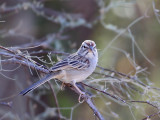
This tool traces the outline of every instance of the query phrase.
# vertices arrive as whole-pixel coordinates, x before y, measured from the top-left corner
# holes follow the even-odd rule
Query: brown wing
[[[53,71],[61,70],[68,69],[76,68],[77,69],[84,69],[89,67],[89,60],[84,57],[81,56],[76,54],[77,53],[73,54],[72,54],[66,58],[59,62],[54,65],[50,70]]]

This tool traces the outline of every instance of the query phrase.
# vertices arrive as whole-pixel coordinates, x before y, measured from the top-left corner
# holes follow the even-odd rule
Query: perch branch
[[[88,95],[83,95],[83,98],[88,105],[92,110],[94,114],[98,117],[99,120],[105,120],[99,111],[96,107],[93,102],[91,96],[88,96]],[[77,94],[80,95],[80,93],[77,91],[77,89],[76,89],[72,86],[70,84],[64,84],[67,85],[69,88],[78,94]],[[84,92],[85,90],[83,90]],[[83,88],[83,89],[85,89]],[[81,88],[82,89],[82,88]]]

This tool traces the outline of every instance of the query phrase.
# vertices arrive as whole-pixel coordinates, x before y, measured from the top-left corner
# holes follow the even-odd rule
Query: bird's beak
[[[90,51],[93,52],[93,46],[89,46]]]
[[[95,57],[94,50],[93,46],[91,46],[90,44],[89,48],[89,52],[93,54]]]

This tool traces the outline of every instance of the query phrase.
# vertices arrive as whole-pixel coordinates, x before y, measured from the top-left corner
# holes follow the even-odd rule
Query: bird
[[[77,91],[78,91],[80,95],[78,100],[79,100],[80,103],[81,96],[85,94],[85,93],[80,90],[77,86],[76,83],[84,80],[89,76],[92,74],[96,67],[98,60],[98,54],[95,42],[91,40],[85,40],[81,45],[79,49],[75,53],[71,54],[65,58],[61,60],[55,64],[49,69],[50,73],[49,73],[44,77],[19,93],[21,95],[25,95],[38,87],[43,84],[52,79],[57,79],[61,81],[63,83],[69,83],[74,86]]]

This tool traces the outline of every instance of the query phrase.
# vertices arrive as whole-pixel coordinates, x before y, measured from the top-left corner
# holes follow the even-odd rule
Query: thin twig
[[[153,117],[159,114],[160,114],[160,112],[159,112],[152,114],[142,119],[143,120],[149,120],[149,118]]]
[[[58,119],[61,120],[61,116],[60,112],[59,105],[55,92],[53,86],[52,86],[50,81],[47,82],[52,92],[52,94],[54,98],[56,104],[58,115]]]
[[[0,49],[2,49],[6,50],[6,51],[11,53],[14,54],[15,54],[13,51],[5,47],[1,46],[0,45]]]
[[[105,68],[102,67],[97,65],[97,68],[107,71],[120,75],[124,77],[126,77],[130,79],[132,79],[134,78],[126,74],[116,71]]]
[[[105,91],[100,90],[91,86],[81,82],[79,83],[84,84],[82,85],[86,86],[100,92],[105,94],[111,97],[112,98],[117,99],[115,100],[120,100],[121,102],[126,103],[126,101],[119,97],[111,94]]]
[[[152,106],[153,107],[158,109],[159,108],[148,101],[141,101],[131,100],[127,101],[129,102],[142,103],[144,103]]]
[[[11,101],[7,102],[0,102],[0,105],[2,105],[12,108],[13,102]]]
[[[16,64],[20,64],[24,66],[26,66],[33,69],[34,70],[36,70],[43,73],[49,73],[49,70],[35,64],[28,61],[29,62],[19,60],[14,58],[6,60],[1,60],[2,65],[3,64],[7,64],[11,63]]]
[[[13,50],[10,50],[11,49],[5,48],[6,47],[0,46],[0,49],[3,49],[7,51],[10,52],[10,53],[4,53],[4,52],[0,52],[0,54],[4,55],[3,54],[6,55],[7,54],[7,56],[14,57],[20,60],[27,60],[27,62],[33,62],[24,55],[21,55],[21,54],[16,54],[16,51]],[[43,67],[46,69],[48,68],[38,63],[39,63],[34,61],[36,65]],[[12,53],[10,54],[10,53]]]
[[[49,54],[48,53],[54,54],[65,55],[69,55],[69,53],[62,52],[58,51],[40,51],[36,52],[31,52],[30,55],[45,54]]]
[[[148,89],[154,89],[160,91],[160,88],[149,86],[146,85],[136,77],[125,74],[120,72],[109,69],[105,68],[102,67],[97,65],[97,69],[98,68],[102,70],[107,71],[114,73],[123,77],[125,77],[129,79],[134,80],[134,81],[139,83],[141,85],[145,87],[148,87]],[[102,74],[106,76],[106,77],[117,78],[115,79],[122,81],[118,78],[114,77],[107,75],[106,75],[102,73],[94,72],[96,74]]]

